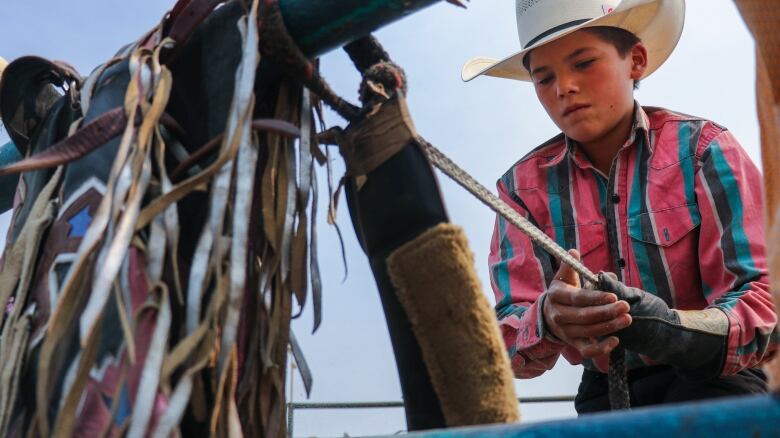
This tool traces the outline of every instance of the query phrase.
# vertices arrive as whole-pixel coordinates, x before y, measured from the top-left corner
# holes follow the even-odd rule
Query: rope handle
[[[572,256],[548,236],[510,206],[477,181],[434,146],[421,138],[417,138],[430,162],[489,207],[523,232],[535,243],[539,245],[558,260],[570,266],[588,282],[595,286],[599,283],[598,276],[591,271],[583,264]]]

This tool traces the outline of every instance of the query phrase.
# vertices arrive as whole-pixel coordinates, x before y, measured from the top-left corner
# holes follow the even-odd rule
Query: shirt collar
[[[578,146],[577,142],[564,135],[565,148],[562,148],[560,152],[554,156],[548,161],[539,167],[544,168],[551,167],[558,164],[568,155],[573,162],[579,167],[584,168],[592,168],[593,166],[588,159],[582,152]],[[636,143],[637,135],[642,135],[651,155],[653,151],[653,146],[649,140],[649,119],[646,113],[639,104],[635,100],[634,105],[634,119],[632,128],[629,137],[621,148],[625,149]]]

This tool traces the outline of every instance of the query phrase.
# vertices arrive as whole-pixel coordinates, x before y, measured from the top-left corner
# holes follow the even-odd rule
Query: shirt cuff
[[[539,338],[545,340],[550,341],[557,344],[564,345],[566,344],[554,335],[548,328],[545,322],[544,313],[543,315],[544,301],[546,300],[547,292],[541,294],[537,300],[537,316],[536,333]]]

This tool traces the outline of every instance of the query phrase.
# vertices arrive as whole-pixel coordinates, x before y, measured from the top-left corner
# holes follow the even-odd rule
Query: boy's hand
[[[657,362],[674,366],[681,375],[689,379],[696,380],[714,378],[721,374],[725,363],[728,351],[728,337],[731,324],[726,313],[720,308],[712,307],[701,310],[682,311],[669,308],[665,301],[651,293],[624,284],[609,274],[600,273],[599,287],[612,292],[630,305],[631,325],[615,334],[627,350],[647,356]]]
[[[584,358],[593,358],[610,352],[620,343],[617,337],[611,336],[598,340],[602,337],[629,326],[632,320],[628,313],[630,308],[627,302],[618,300],[616,294],[580,288],[579,276],[571,267],[562,263],[546,294],[542,309],[546,326],[551,333],[565,343],[577,349]],[[570,254],[579,260],[579,253],[575,250],[569,250]]]

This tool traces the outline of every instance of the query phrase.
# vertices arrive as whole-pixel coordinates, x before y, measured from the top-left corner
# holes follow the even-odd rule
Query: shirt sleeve
[[[729,318],[729,328],[726,359],[722,375],[734,374],[747,367],[754,367],[773,355],[779,345],[776,331],[777,317],[771,297],[765,253],[765,238],[763,222],[763,196],[760,173],[731,133],[724,130],[702,145],[695,185],[701,217],[701,228],[699,238],[699,257],[702,288],[709,307],[720,308]]]
[[[535,377],[552,368],[563,350],[572,349],[553,339],[547,332],[541,312],[545,291],[553,274],[551,258],[540,248],[535,245],[520,231],[500,216],[497,217],[491,242],[489,261],[489,268],[491,285],[496,299],[496,311],[500,329],[510,357],[512,368],[516,377],[521,378]],[[532,223],[533,219],[528,213],[517,196],[513,194],[503,177],[497,184],[499,197]]]

